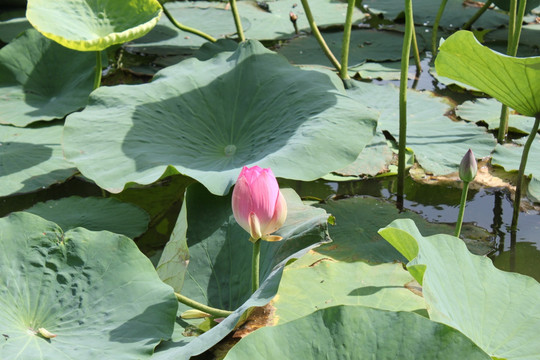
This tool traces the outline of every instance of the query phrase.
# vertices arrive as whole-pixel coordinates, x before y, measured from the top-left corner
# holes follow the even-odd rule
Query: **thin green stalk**
[[[352,27],[352,21],[353,11],[355,7],[355,0],[348,0],[348,4],[345,23],[344,26],[344,31],[343,36],[341,58],[341,62],[340,77],[345,80],[350,78],[347,72],[348,70],[348,61],[349,53],[350,39]]]
[[[412,49],[415,62],[416,66],[416,71],[417,77],[421,72],[422,70],[421,65],[421,61],[420,57],[419,50],[416,33],[414,23],[412,25]]]
[[[201,31],[191,27],[182,24],[177,21],[167,9],[164,5],[162,6],[163,10],[163,11],[166,16],[171,22],[172,24],[182,31],[185,31],[201,37],[207,40],[212,42],[216,42],[217,40],[213,37]]]
[[[252,292],[255,292],[259,287],[259,282],[260,260],[260,252],[261,240],[259,239],[253,243],[252,267]]]
[[[437,52],[437,34],[440,21],[444,12],[444,10],[446,6],[447,0],[442,0],[439,8],[433,25],[432,36],[432,48],[433,58],[436,56]]]
[[[409,59],[412,39],[413,27],[413,23],[412,0],[405,0],[405,18],[406,18],[404,39],[402,51],[401,62],[400,90],[399,95],[399,137],[398,170],[398,182],[397,189],[398,203],[402,202],[404,190],[405,168],[406,140],[407,120],[407,88]]]
[[[464,30],[469,30],[470,28],[478,19],[492,4],[492,0],[487,0],[481,8],[462,26],[463,31]]]
[[[469,186],[469,182],[464,182],[463,184],[463,188],[461,197],[460,206],[458,217],[455,230],[455,236],[458,237],[460,236],[464,214],[467,199],[467,195]]]
[[[540,112],[535,117],[535,122],[527,140],[524,146],[522,154],[521,159],[516,186],[512,222],[511,229],[516,231],[517,227],[520,205],[523,182],[523,179],[527,162],[529,151],[532,144],[537,134],[539,128],[540,122]]]
[[[232,311],[223,310],[211,307],[200,303],[175,292],[175,295],[178,301],[190,307],[204,312],[217,317],[226,317],[233,313]]]
[[[521,32],[523,19],[525,12],[526,4],[526,0],[521,1],[516,15],[516,0],[511,0],[511,6],[509,12],[510,19],[509,22],[509,29],[507,49],[507,55],[512,56],[516,56]],[[503,104],[501,110],[499,128],[497,136],[497,140],[499,144],[503,143],[508,131],[508,124],[509,110],[507,106]]]
[[[233,14],[235,24],[237,31],[238,36],[241,42],[243,42],[246,40],[245,37],[239,14],[236,3],[236,0],[231,0],[229,1],[231,8],[231,10]]]
[[[313,34],[317,40],[321,48],[327,57],[331,62],[337,71],[341,72],[341,66],[339,62],[333,54],[327,45],[318,29],[318,28],[315,22],[307,0],[301,0],[305,13],[307,19]]]
[[[96,89],[100,86],[101,82],[102,74],[102,66],[101,55],[101,51],[96,51],[96,67],[95,74],[94,85],[93,89],[95,90]]]

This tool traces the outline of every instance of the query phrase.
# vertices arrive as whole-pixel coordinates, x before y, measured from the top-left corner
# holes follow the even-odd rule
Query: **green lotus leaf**
[[[254,354],[262,354],[269,359],[299,359],[304,358],[316,360],[331,359],[408,359],[412,360],[425,359],[491,359],[488,355],[481,350],[470,340],[455,329],[409,312],[392,312],[360,306],[336,306],[320,310],[297,320],[281,325],[259,329],[240,340],[229,352],[225,358],[227,360],[245,360],[252,359]]]
[[[460,239],[447,235],[422,236],[412,220],[404,219],[395,221],[378,232],[410,260],[407,266],[408,270],[423,286],[423,295],[427,305],[430,319],[446,324],[460,331],[491,356],[498,359],[539,359],[540,344],[537,340],[540,326],[540,308],[532,306],[540,297],[540,284],[530,277],[514,273],[509,273],[496,269],[488,258],[471,254]]]
[[[401,59],[401,46],[403,42],[403,33],[398,31],[356,30],[351,32],[349,60],[350,67],[355,68],[366,61],[395,61]],[[312,36],[307,37],[298,37],[280,47],[278,51],[281,55],[285,56],[292,64],[304,64],[333,66],[321,49],[316,39]],[[342,44],[343,32],[333,32],[331,33],[325,33],[323,37],[334,54],[340,54]],[[420,51],[423,51],[426,45],[420,36],[418,39]]]
[[[105,1],[97,0],[72,0],[66,1],[28,0],[26,16],[32,26],[45,36],[68,48],[81,51],[101,51],[115,44],[121,44],[145,35],[157,24],[162,12],[161,4],[156,0]]]
[[[55,224],[32,214],[24,213],[16,213],[0,220],[0,304],[0,328],[3,336],[0,342],[0,358],[7,360],[23,359],[27,360],[116,359],[138,359],[149,358],[158,342],[171,336],[177,307],[177,301],[171,288],[160,281],[150,261],[138,249],[133,241],[124,236],[106,232],[93,232],[80,228],[64,232]]]
[[[498,129],[500,122],[501,103],[494,99],[489,99],[481,98],[474,101],[467,101],[458,106],[455,111],[458,116],[462,119],[475,122],[485,122],[490,130]],[[528,134],[531,130],[534,122],[534,118],[511,113],[508,121],[509,131]]]
[[[106,230],[115,233],[124,235],[131,238],[135,238],[144,232],[147,228],[150,219],[148,215],[145,211],[134,205],[122,202],[113,198],[102,198],[90,197],[84,198],[77,196],[70,197],[39,203],[26,210],[25,211],[39,216],[55,223],[65,232],[74,228],[79,227],[94,231]]]
[[[63,128],[61,124],[56,125],[25,128],[18,128],[10,126],[0,126],[0,156],[2,160],[0,164],[0,196],[5,196],[17,193],[24,193],[47,187],[55,183],[62,182],[76,173],[76,169],[64,159],[60,144]]]
[[[495,139],[485,129],[469,123],[452,121],[444,115],[450,110],[450,106],[442,99],[434,96],[431,92],[420,92],[409,90],[407,94],[407,147],[413,151],[417,161],[425,170],[437,175],[449,174],[457,170],[464,153],[470,148],[475,154],[479,158],[489,155],[496,144]],[[377,129],[388,131],[397,140],[399,136],[399,89],[392,85],[381,85],[359,82],[353,82],[354,87],[347,92],[352,98],[381,112]]]
[[[536,178],[531,178],[531,179],[527,187],[527,194],[528,198],[535,202],[540,203],[540,180]],[[540,276],[538,276],[537,279],[540,279]]]
[[[276,294],[284,266],[293,259],[298,258],[309,250],[323,241],[327,241],[327,213],[323,210],[304,205],[296,193],[289,189],[282,189],[288,208],[287,220],[282,228],[276,233],[284,238],[278,242],[262,242],[261,247],[261,258],[260,269],[261,287],[251,295],[251,267],[252,247],[248,233],[237,224],[232,213],[231,204],[231,195],[217,196],[210,193],[199,183],[189,186],[184,197],[184,211],[180,216],[171,241],[167,246],[158,266],[158,271],[165,281],[176,287],[181,286],[180,293],[190,298],[211,306],[235,312],[210,330],[196,337],[186,336],[187,322],[180,322],[171,342],[167,342],[159,347],[153,359],[159,360],[174,359],[185,359],[204,352],[222,339],[234,328],[241,316],[249,307],[266,305]],[[171,263],[168,252],[174,254],[175,249],[182,249],[186,243],[189,247],[189,264],[185,270],[186,264],[177,259]],[[183,285],[178,282],[169,282],[173,277],[184,276]],[[184,311],[189,308],[181,304],[179,310]]]
[[[449,29],[455,29],[459,28],[464,24],[478,11],[477,7],[464,5],[463,0],[448,0],[442,17],[439,26]],[[413,7],[414,19],[416,24],[432,27],[440,5],[440,1],[426,0],[415,0]],[[368,7],[371,12],[383,15],[386,19],[394,20],[400,17],[404,12],[404,3],[396,1],[363,0],[362,4]],[[492,29],[508,24],[508,16],[492,10],[487,10],[474,24],[475,27],[486,29]]]
[[[295,320],[318,310],[338,305],[361,305],[379,309],[395,311],[411,311],[427,314],[425,302],[421,296],[421,288],[407,271],[403,267],[401,263],[370,265],[364,262],[344,262],[323,256],[316,260],[308,253],[310,261],[306,261],[303,257],[285,268],[276,296],[271,302],[273,314],[273,325],[282,324]]]
[[[16,17],[5,20],[1,18],[0,25],[0,41],[7,43],[11,42],[15,38],[20,34],[26,30],[32,28],[31,24],[27,20],[24,16],[24,10],[22,13],[16,15],[21,17]]]
[[[81,112],[67,116],[64,132],[64,150],[67,159],[74,162],[81,172],[100,186],[113,193],[121,191],[129,181],[148,185],[163,176],[167,169],[189,176],[204,184],[213,193],[221,195],[227,193],[243,166],[257,165],[272,168],[275,176],[303,180],[313,180],[354,161],[373,135],[378,115],[344,94],[344,88],[336,88],[338,78],[333,73],[313,70],[302,70],[292,66],[282,57],[267,50],[259,42],[249,41],[242,44],[236,52],[223,52],[208,61],[190,59],[160,71],[152,83],[141,85],[102,87],[93,92],[88,106]]]
[[[473,86],[526,116],[534,116],[540,113],[540,57],[518,58],[500,54],[480,44],[471,32],[465,31],[458,31],[444,41],[440,47],[438,56],[435,61],[435,66],[438,74],[448,77]]]
[[[493,0],[493,3],[498,7],[506,11],[510,10],[510,4],[511,0]],[[527,2],[525,6],[526,10],[526,12],[530,12],[533,9],[538,6],[540,6],[540,0],[527,0]],[[517,5],[515,6],[519,7],[519,0],[517,0]]]
[[[83,53],[68,49],[44,37],[33,29],[29,29],[11,43],[0,49],[0,123],[18,126],[25,126],[35,121],[63,118],[68,114],[85,106],[94,83],[95,54]]]

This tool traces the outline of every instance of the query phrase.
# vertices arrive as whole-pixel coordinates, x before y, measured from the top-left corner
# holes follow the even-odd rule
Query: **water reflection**
[[[495,251],[489,256],[499,269],[521,273],[533,277],[540,282],[540,213],[520,213],[518,230],[514,232],[510,231],[513,209],[510,194],[504,189],[495,188],[491,189],[470,190],[463,223],[471,223],[484,229],[491,233],[495,241]],[[455,223],[458,215],[461,192],[460,188],[444,185],[439,186],[418,183],[409,178],[405,181],[405,193],[404,208],[416,212],[431,222]],[[325,199],[332,195],[339,198],[360,195],[367,195],[388,200],[395,201],[396,187],[395,176],[377,179],[372,178],[358,181],[342,182],[326,182],[322,181],[307,183],[288,181],[284,185],[292,187],[303,197],[315,197],[321,199]]]

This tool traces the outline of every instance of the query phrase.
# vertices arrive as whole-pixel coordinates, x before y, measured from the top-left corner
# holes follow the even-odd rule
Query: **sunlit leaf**
[[[440,48],[435,63],[438,74],[469,84],[491,96],[522,114],[528,116],[534,116],[540,112],[540,57],[519,58],[507,56],[496,52],[480,44],[471,32],[465,31],[458,31],[444,41]]]

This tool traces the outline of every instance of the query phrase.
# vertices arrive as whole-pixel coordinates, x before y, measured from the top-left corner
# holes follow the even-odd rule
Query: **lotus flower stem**
[[[190,307],[212,315],[216,317],[226,317],[232,314],[232,311],[223,310],[211,307],[200,303],[176,292],[175,291],[175,295],[178,301]]]
[[[102,70],[101,51],[96,51],[96,69],[95,74],[94,85],[93,90],[97,89],[100,85],[101,84]]]
[[[535,117],[535,122],[523,149],[520,165],[518,172],[518,176],[516,186],[512,221],[511,228],[514,232],[517,228],[519,213],[521,198],[523,179],[527,162],[529,151],[532,144],[537,134],[539,128],[540,122],[540,113],[537,113]]]
[[[436,56],[437,52],[437,34],[440,21],[444,12],[446,6],[447,0],[442,0],[436,16],[435,20],[433,24],[432,35],[432,50],[433,58]]]
[[[191,27],[182,24],[177,21],[167,9],[163,4],[162,8],[164,13],[174,26],[175,26],[182,31],[188,32],[201,37],[207,40],[212,42],[216,42],[217,40],[213,37],[201,31]]]
[[[341,53],[341,67],[339,72],[341,79],[345,80],[350,79],[348,72],[348,61],[349,53],[350,41],[352,26],[352,19],[353,13],[355,6],[355,0],[348,0],[347,12],[345,21]]]
[[[487,0],[481,8],[462,26],[463,31],[464,30],[469,30],[470,28],[478,19],[492,4],[492,0]]]
[[[253,244],[252,268],[252,290],[253,294],[259,287],[260,259],[260,253],[261,241],[262,240],[258,239]]]
[[[464,214],[466,204],[469,185],[469,182],[464,182],[463,185],[462,193],[460,203],[460,207],[458,215],[458,217],[455,230],[455,236],[458,237],[460,236]]]
[[[237,31],[238,36],[241,42],[244,42],[246,39],[244,34],[243,29],[236,2],[236,0],[230,0],[229,2],[231,7],[231,11],[232,11],[235,24]]]
[[[516,57],[522,26],[523,19],[525,12],[526,4],[526,0],[520,1],[519,8],[516,15],[517,0],[511,0],[509,14],[510,18],[509,21],[508,34],[507,55]],[[509,111],[508,106],[503,104],[501,108],[500,120],[497,138],[499,144],[503,143],[508,130],[508,123]]]
[[[399,137],[398,170],[398,182],[397,189],[398,205],[403,202],[405,171],[406,140],[407,120],[407,88],[409,59],[412,39],[413,27],[413,23],[412,0],[405,0],[405,15],[406,21],[404,39],[402,50],[401,63],[400,89],[399,96]]]
[[[422,69],[421,64],[419,51],[416,33],[414,23],[412,25],[412,49],[415,62],[416,66],[416,70],[417,78],[420,73],[421,73]]]
[[[315,22],[310,8],[307,0],[301,0],[304,10],[312,32],[326,56],[337,70],[337,71],[341,72],[341,66],[339,62],[333,54],[327,45],[318,28]]]

